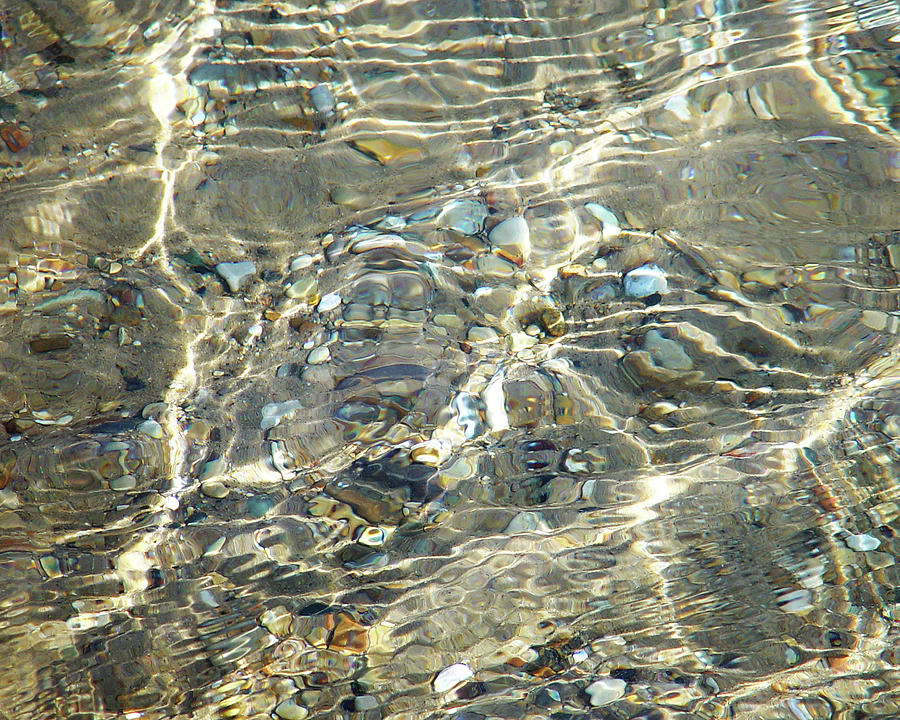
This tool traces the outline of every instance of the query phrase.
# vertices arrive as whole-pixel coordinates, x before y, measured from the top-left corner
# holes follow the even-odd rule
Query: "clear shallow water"
[[[501,2],[368,3],[6,2],[2,4],[0,195],[0,627],[0,716],[11,718],[325,717],[402,718],[890,718],[898,715],[897,677],[898,262],[897,9],[894,4]]]

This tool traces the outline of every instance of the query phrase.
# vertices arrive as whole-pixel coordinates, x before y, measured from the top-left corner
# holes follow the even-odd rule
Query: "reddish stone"
[[[14,124],[3,124],[0,128],[0,136],[11,152],[17,153],[25,149],[30,144],[31,136]]]

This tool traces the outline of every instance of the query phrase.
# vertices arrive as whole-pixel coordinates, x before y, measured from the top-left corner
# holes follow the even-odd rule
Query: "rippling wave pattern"
[[[4,720],[345,718],[422,720],[730,718],[880,720],[900,717],[900,335],[900,7],[895,1],[578,0],[0,0],[0,648],[0,717]]]

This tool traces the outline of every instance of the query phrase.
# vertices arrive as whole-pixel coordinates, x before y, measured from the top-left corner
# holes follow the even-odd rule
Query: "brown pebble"
[[[71,346],[71,339],[66,335],[52,335],[50,336],[34,338],[29,341],[29,346],[32,353],[42,353],[57,350],[66,349]]]
[[[17,153],[25,149],[30,143],[31,139],[30,135],[25,132],[15,124],[3,124],[0,128],[0,136],[11,152]]]
[[[332,633],[328,643],[329,649],[349,654],[363,654],[368,648],[367,628],[354,620],[347,613],[339,613],[337,624]]]

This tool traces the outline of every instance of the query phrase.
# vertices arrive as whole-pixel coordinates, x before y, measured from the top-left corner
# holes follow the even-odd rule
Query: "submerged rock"
[[[624,289],[626,294],[632,297],[643,299],[655,294],[663,294],[667,292],[668,287],[665,273],[654,263],[643,265],[626,273],[623,280]]]
[[[245,280],[256,272],[256,268],[253,262],[246,261],[240,262],[225,262],[217,264],[215,267],[216,272],[223,278],[231,292],[237,292],[243,284]]]

